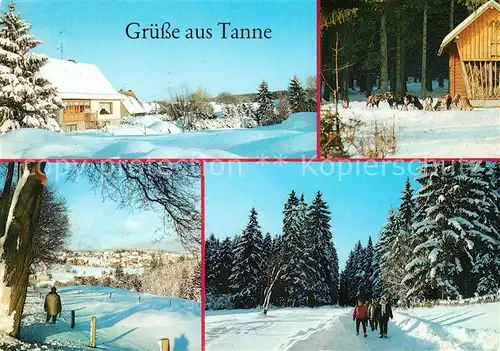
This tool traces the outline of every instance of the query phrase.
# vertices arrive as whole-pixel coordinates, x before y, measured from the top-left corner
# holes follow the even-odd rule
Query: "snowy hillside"
[[[411,310],[395,311],[394,319],[389,322],[388,339],[379,339],[377,331],[368,331],[368,338],[356,337],[351,308],[328,308],[310,309],[304,308],[271,310],[268,317],[264,316],[258,311],[227,311],[207,312],[206,325],[206,333],[207,351],[239,349],[252,350],[422,350],[500,350],[500,303],[494,303],[452,307],[416,308]]]
[[[125,133],[114,128],[109,129],[109,133],[98,131],[66,133],[66,134],[37,129],[20,129],[0,136],[0,158],[146,158],[182,158],[201,157],[224,158],[247,157],[314,157],[316,148],[316,113],[295,113],[281,124],[250,129],[212,130],[172,134],[159,133],[151,135],[143,133],[144,127],[129,126]],[[161,132],[169,126],[158,125],[145,127]]]
[[[53,349],[62,350],[86,350],[89,340],[89,323],[92,316],[97,317],[97,347],[104,350],[157,350],[159,338],[169,338],[172,344],[172,350],[200,350],[201,344],[201,335],[200,304],[182,299],[154,296],[116,289],[97,287],[79,286],[59,289],[63,307],[62,316],[55,325],[45,324],[45,317],[43,309],[43,301],[38,294],[29,291],[24,313],[21,336],[23,340],[61,346]],[[70,310],[76,310],[76,326],[73,331],[70,327]]]

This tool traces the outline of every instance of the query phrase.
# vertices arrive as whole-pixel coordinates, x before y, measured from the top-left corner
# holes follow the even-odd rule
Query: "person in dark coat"
[[[392,309],[385,296],[382,296],[376,310],[376,315],[379,322],[380,328],[380,338],[387,338],[387,334],[388,324],[389,318],[393,319]]]
[[[360,324],[362,324],[364,335],[364,337],[367,337],[366,330],[367,313],[367,309],[362,300],[358,300],[358,304],[355,308],[353,314],[353,318],[356,322],[356,335],[359,335],[359,328]]]
[[[378,304],[375,298],[374,300],[373,298],[372,302],[369,307],[368,312],[369,321],[371,329],[371,331],[377,330],[378,328],[378,320],[376,314],[376,312]]]
[[[45,310],[47,314],[46,317],[46,323],[50,323],[49,322],[50,319],[52,324],[55,324],[57,315],[59,315],[61,311],[62,306],[61,305],[61,301],[60,296],[57,294],[55,286],[54,288],[53,286],[50,293],[46,295],[44,306],[44,310]]]

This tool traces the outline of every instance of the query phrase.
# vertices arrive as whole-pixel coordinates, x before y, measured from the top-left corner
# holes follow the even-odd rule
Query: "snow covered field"
[[[201,347],[201,331],[200,304],[176,298],[161,297],[143,294],[139,303],[140,294],[123,290],[99,287],[79,286],[62,288],[57,291],[61,297],[63,309],[62,316],[55,325],[45,324],[45,317],[43,309],[43,299],[39,298],[38,294],[29,291],[24,313],[21,336],[23,340],[59,346],[54,348],[58,350],[86,350],[89,342],[89,323],[92,316],[97,317],[97,347],[104,350],[149,350],[158,350],[158,340],[165,337],[170,339],[172,350],[184,351],[193,350],[199,351]],[[70,310],[76,310],[76,326],[73,331],[70,327]]]
[[[397,152],[392,156],[405,158],[414,157],[452,157],[456,158],[477,157],[500,157],[500,109],[475,109],[469,112],[456,110],[427,112],[418,110],[410,111],[391,110],[387,102],[381,102],[379,108],[367,109],[365,102],[352,102],[349,109],[340,109],[341,117],[346,121],[350,118],[355,118],[364,122],[365,126],[361,129],[361,133],[373,131],[375,123],[390,127],[395,126],[397,142]]]
[[[313,157],[316,153],[316,112],[294,114],[281,124],[248,129],[211,130],[181,133],[171,123],[158,121],[153,118],[136,126],[124,125],[120,127],[108,128],[104,131],[96,131],[60,133],[37,129],[20,129],[0,136],[0,158],[7,159],[32,158],[225,158],[292,157]]]
[[[306,308],[270,310],[268,316],[263,316],[259,310],[241,311],[207,311],[206,326],[206,351],[241,349],[247,350],[393,350],[500,350],[500,303],[490,303],[464,306],[424,308],[396,311],[393,320],[389,322],[388,339],[378,339],[379,333],[368,331],[367,339],[355,336],[355,325],[352,319],[352,309],[338,308],[333,307],[329,308],[310,309]]]
[[[350,91],[349,96],[351,103],[349,109],[345,110],[339,107],[340,116],[346,121],[350,118],[356,118],[365,123],[365,127],[360,130],[363,134],[373,132],[375,122],[390,127],[395,124],[397,143],[397,153],[388,157],[397,157],[408,158],[417,157],[421,158],[430,157],[468,158],[481,157],[500,157],[500,109],[486,108],[477,108],[470,112],[454,109],[450,111],[438,111],[426,112],[417,110],[413,111],[407,111],[391,110],[387,102],[382,101],[378,108],[370,109],[366,108],[365,96],[356,91]],[[446,94],[448,83],[445,79],[445,87],[439,87],[437,82],[433,81],[434,91],[427,94],[435,99]],[[420,83],[408,83],[408,93],[420,97]],[[334,109],[334,105],[323,105],[321,109],[330,108]]]

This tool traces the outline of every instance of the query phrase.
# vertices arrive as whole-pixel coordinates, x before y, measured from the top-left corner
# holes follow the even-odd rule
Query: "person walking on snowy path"
[[[355,308],[353,314],[353,318],[356,322],[356,335],[359,335],[359,328],[360,324],[362,324],[364,335],[364,337],[367,337],[366,330],[367,310],[366,306],[364,305],[362,300],[358,300],[358,304]]]
[[[378,328],[378,320],[376,316],[376,312],[378,304],[376,300],[377,299],[372,299],[372,302],[368,310],[368,314],[370,325],[371,331],[377,330]]]
[[[46,323],[49,323],[50,318],[51,319],[51,323],[55,325],[57,315],[59,315],[62,309],[60,296],[56,293],[56,288],[54,287],[53,286],[50,293],[46,295],[44,306],[44,310],[45,310],[47,314],[46,317]]]
[[[387,338],[387,334],[388,324],[389,318],[393,319],[392,309],[385,296],[382,296],[379,304],[377,307],[376,312],[377,318],[379,322],[380,328],[380,338],[384,338],[383,337]]]

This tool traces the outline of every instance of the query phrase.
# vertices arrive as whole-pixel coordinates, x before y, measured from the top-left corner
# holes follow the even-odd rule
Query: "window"
[[[112,103],[110,102],[100,102],[99,105],[99,114],[102,115],[112,114],[113,113],[112,108]]]
[[[79,113],[90,112],[90,100],[65,100],[64,103],[65,107],[64,108],[64,112],[67,113]]]
[[[77,131],[77,125],[75,124],[71,124],[67,126],[70,132]]]

